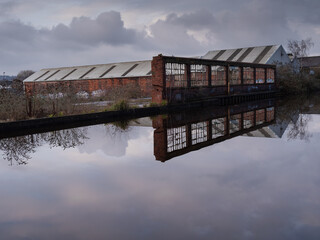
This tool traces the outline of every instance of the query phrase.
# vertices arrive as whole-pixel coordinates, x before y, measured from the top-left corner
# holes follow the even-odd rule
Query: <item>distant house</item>
[[[309,57],[304,57],[298,58],[300,65],[300,66],[302,69],[302,70],[310,72],[312,74],[314,74],[316,72],[320,72],[320,56],[311,56]]]
[[[291,63],[289,56],[281,45],[270,45],[268,46],[262,46],[254,47],[240,48],[232,49],[218,50],[210,51],[200,58],[207,59],[218,60],[222,61],[245,62],[249,63],[270,64],[281,64],[283,65]]]

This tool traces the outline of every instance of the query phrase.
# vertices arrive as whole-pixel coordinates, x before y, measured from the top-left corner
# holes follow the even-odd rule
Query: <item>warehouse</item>
[[[93,94],[113,88],[121,86],[127,86],[132,85],[136,86],[140,89],[142,96],[146,96],[150,97],[152,92],[152,81],[151,60],[142,61],[115,63],[94,65],[54,68],[43,69],[35,73],[24,81],[26,93],[33,94],[42,90],[50,91],[50,87],[54,87],[59,86],[65,88],[72,87],[79,91],[85,92],[89,94]],[[271,45],[269,46],[251,47],[245,48],[231,49],[210,51],[199,59],[208,59],[212,60],[261,64],[289,64],[290,60],[284,49],[281,45]],[[252,80],[253,78],[253,73],[252,69],[246,69],[245,73],[245,77]],[[217,66],[216,71],[218,75],[213,77],[218,81],[220,71]],[[231,75],[239,75],[235,68]],[[259,70],[256,73],[259,78]],[[237,78],[234,84],[240,79]]]
[[[29,95],[49,88],[53,86],[70,87],[74,87],[78,92],[83,91],[92,94],[96,93],[102,90],[106,90],[114,87],[130,85],[134,85],[139,86],[143,96],[150,96],[152,87],[151,75],[151,61],[138,61],[134,62],[128,62],[92,65],[43,69],[33,74],[24,81],[25,90]]]

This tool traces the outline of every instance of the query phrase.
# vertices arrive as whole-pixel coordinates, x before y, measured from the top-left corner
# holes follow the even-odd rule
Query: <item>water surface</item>
[[[10,138],[0,139],[0,213],[0,239],[320,239],[320,147],[320,106],[317,98],[302,101],[277,103],[270,101],[228,108],[210,109],[194,112],[140,119],[130,122],[128,127],[125,123],[106,124]]]

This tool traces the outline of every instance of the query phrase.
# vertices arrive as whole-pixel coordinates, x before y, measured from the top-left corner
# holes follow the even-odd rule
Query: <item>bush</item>
[[[0,120],[7,120],[11,121],[16,120],[22,120],[27,118],[26,109],[26,99],[24,95],[18,94],[12,91],[4,89],[0,89]]]
[[[277,72],[277,85],[280,90],[285,93],[289,94],[293,94],[308,93],[320,90],[320,79],[315,76],[303,71],[299,72],[294,71],[290,66],[287,65],[278,67]]]
[[[110,109],[112,111],[125,111],[129,109],[130,109],[130,107],[127,101],[126,100],[122,100],[120,101],[119,101],[112,105]]]

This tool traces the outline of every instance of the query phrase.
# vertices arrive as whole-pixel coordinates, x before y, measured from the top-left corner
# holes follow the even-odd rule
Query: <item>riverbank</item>
[[[191,102],[182,104],[158,106],[135,108],[121,108],[111,111],[67,116],[53,117],[10,122],[6,122],[0,123],[0,139],[3,138],[35,133],[59,130],[84,126],[104,123],[128,121],[128,120],[145,117],[150,117],[161,114],[164,114],[192,109],[201,108],[216,105],[218,108],[226,104],[221,104],[220,100],[216,98],[203,101]],[[224,102],[229,102],[233,101],[239,103],[242,96],[237,97],[233,96],[228,100],[224,99]],[[259,95],[261,99],[266,96],[261,94],[256,96],[256,98],[252,97],[251,101],[254,103],[254,99],[258,100]]]

